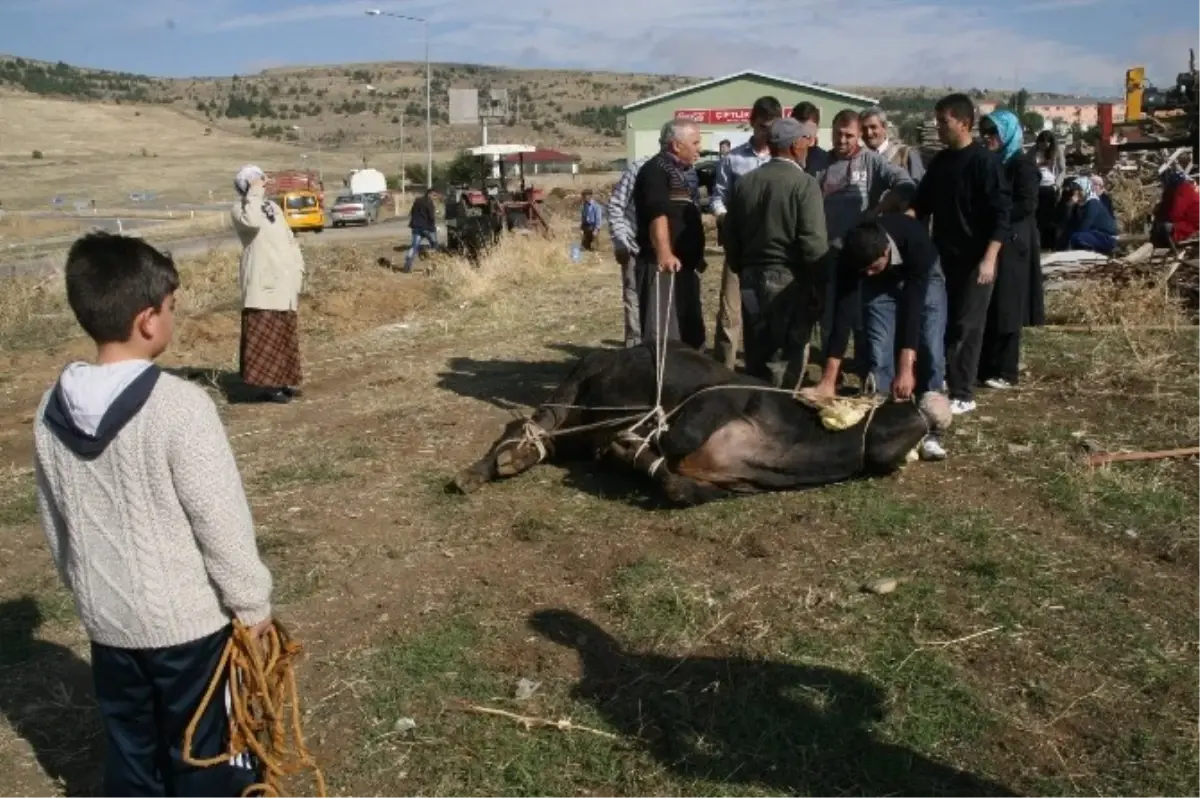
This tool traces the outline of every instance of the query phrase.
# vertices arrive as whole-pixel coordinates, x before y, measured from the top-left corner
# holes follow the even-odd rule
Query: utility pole
[[[396,19],[421,23],[424,29],[425,82],[426,162],[426,188],[432,188],[432,155],[433,151],[432,136],[431,103],[431,74],[430,51],[429,22],[425,18],[392,13],[378,9],[370,9],[365,12],[368,16],[386,16]]]

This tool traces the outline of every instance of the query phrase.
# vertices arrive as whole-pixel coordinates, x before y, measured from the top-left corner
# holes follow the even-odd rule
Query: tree
[[[1023,119],[1026,114],[1029,96],[1029,92],[1023,88],[1011,96],[997,107],[1010,110],[1020,118]]]
[[[1043,115],[1035,111],[1027,111],[1019,116],[1023,126],[1028,130],[1036,133],[1042,131],[1045,127],[1046,121]]]
[[[922,118],[915,116],[909,116],[900,124],[898,130],[901,141],[906,144],[911,145],[920,145],[923,128]]]

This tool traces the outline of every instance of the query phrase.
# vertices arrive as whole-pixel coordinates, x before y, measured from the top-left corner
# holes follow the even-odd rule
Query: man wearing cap
[[[724,228],[728,199],[739,178],[758,168],[769,160],[768,135],[770,125],[783,116],[781,103],[774,96],[763,96],[756,100],[752,107],[749,120],[754,132],[750,139],[723,156],[718,168],[710,208],[716,219],[719,233],[718,238],[723,244],[726,232]],[[718,312],[714,337],[714,358],[731,369],[735,366],[739,340],[742,336],[743,316],[738,275],[730,269],[727,259],[723,270]]]
[[[825,260],[828,253],[824,207],[817,181],[803,170],[808,151],[818,133],[815,124],[782,117],[773,122],[768,129],[769,162],[740,178],[729,197],[725,239],[727,263],[740,278],[742,300],[749,320],[746,335],[746,368],[748,374],[769,380],[774,386],[797,390],[801,384],[808,340],[815,319],[813,313],[816,288],[826,275]]]

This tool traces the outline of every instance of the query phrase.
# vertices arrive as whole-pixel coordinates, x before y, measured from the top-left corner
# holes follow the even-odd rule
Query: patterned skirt
[[[250,386],[270,388],[298,387],[302,379],[299,345],[298,321],[297,312],[253,309],[243,309],[241,321],[240,374],[243,382]]]

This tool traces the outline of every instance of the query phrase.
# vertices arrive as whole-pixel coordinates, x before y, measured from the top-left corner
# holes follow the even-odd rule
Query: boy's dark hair
[[[131,338],[136,315],[149,308],[161,308],[164,302],[179,286],[179,276],[172,259],[141,239],[95,231],[75,241],[68,253],[65,274],[68,302],[80,326],[98,344],[126,342]]]
[[[860,125],[859,112],[849,108],[846,108],[839,111],[833,118],[831,123],[831,127],[836,130],[851,124]]]
[[[813,122],[819,124],[820,118],[820,110],[814,103],[807,101],[802,101],[793,107],[792,112],[792,118],[802,122]]]
[[[593,190],[589,188],[582,189],[581,195],[585,197],[593,195]]]
[[[935,105],[935,113],[944,113],[957,120],[966,124],[968,128],[973,127],[975,119],[975,107],[970,97],[962,93],[951,93],[941,98]]]
[[[782,117],[783,113],[782,106],[779,100],[773,96],[768,96],[759,97],[754,103],[751,110],[750,117],[751,122],[769,123]]]
[[[844,237],[840,257],[842,266],[857,272],[863,271],[882,256],[888,253],[890,245],[887,233],[877,221],[866,221],[852,228]]]
[[[728,139],[722,139],[718,144],[718,146],[723,145],[731,145],[731,141]]]

